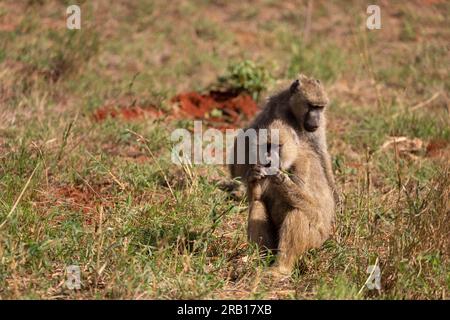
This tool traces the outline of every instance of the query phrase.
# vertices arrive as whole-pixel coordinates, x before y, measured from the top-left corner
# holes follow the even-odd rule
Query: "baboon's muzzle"
[[[314,132],[315,131],[319,128],[320,118],[320,111],[316,110],[314,111],[309,111],[306,115],[304,123],[304,127],[306,131],[310,132]]]

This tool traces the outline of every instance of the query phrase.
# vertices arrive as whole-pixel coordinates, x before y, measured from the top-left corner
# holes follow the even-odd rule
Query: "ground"
[[[0,298],[92,299],[208,299],[212,298],[239,299],[275,298],[296,299],[449,299],[450,194],[449,59],[450,50],[449,2],[436,0],[396,1],[374,1],[381,6],[381,30],[368,30],[365,26],[367,4],[363,1],[229,1],[215,0],[191,1],[78,1],[82,11],[82,30],[66,30],[66,1],[10,0],[0,2]],[[274,280],[265,273],[274,257],[260,258],[256,247],[246,242],[246,201],[218,188],[227,175],[226,167],[209,165],[177,166],[170,161],[170,133],[178,127],[192,129],[192,114],[184,113],[179,101],[192,97],[210,99],[209,92],[230,65],[249,60],[265,67],[272,77],[263,93],[251,96],[238,96],[252,105],[254,97],[261,106],[265,96],[301,72],[322,80],[332,101],[328,109],[328,141],[342,201],[337,213],[336,230],[322,248],[305,253],[291,278]],[[250,115],[233,113],[233,102],[227,102],[227,109],[205,107],[204,125],[222,128],[244,125]],[[69,290],[65,284],[69,265],[81,267],[81,290]],[[369,290],[365,285],[371,264],[381,269],[381,290]]]

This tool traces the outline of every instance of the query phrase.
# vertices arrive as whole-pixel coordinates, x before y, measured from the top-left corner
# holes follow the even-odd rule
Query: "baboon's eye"
[[[308,106],[310,110],[323,110],[324,108],[324,106],[319,105],[315,105],[308,103]]]

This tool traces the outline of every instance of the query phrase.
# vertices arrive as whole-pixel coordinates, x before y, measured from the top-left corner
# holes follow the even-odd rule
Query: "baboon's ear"
[[[291,84],[290,89],[290,93],[293,94],[297,92],[299,88],[300,84],[300,82],[298,79],[296,80]]]

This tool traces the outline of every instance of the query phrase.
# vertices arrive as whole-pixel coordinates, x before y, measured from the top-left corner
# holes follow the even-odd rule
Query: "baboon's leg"
[[[303,213],[295,209],[288,213],[280,228],[279,237],[278,254],[276,267],[280,273],[289,274],[291,273],[296,261],[300,256],[308,247],[309,226],[306,218]]]
[[[273,226],[272,226],[268,216],[265,204],[260,200],[256,200],[251,203],[250,207],[248,223],[248,239],[253,242],[257,243],[260,247],[271,250],[276,249],[276,246],[274,237]]]
[[[249,186],[249,199],[250,197],[249,209],[248,228],[247,232],[249,240],[256,243],[261,247],[268,249],[275,249],[276,247],[274,236],[273,228],[265,205],[261,198],[262,192],[262,183],[263,182],[259,181]]]

